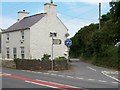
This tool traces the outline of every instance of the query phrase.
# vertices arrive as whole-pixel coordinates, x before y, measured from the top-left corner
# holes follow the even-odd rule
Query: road
[[[96,90],[98,89],[103,90],[118,90],[120,89],[119,87],[120,83],[119,83],[114,79],[107,76],[102,73],[102,71],[116,72],[113,70],[108,69],[100,67],[99,67],[89,64],[79,61],[75,61],[77,62],[72,62],[72,65],[75,67],[71,70],[65,71],[53,71],[39,72],[23,70],[19,70],[4,68],[2,68],[2,74],[1,72],[2,80],[2,88],[37,88],[35,89],[39,88],[39,90],[43,90],[43,88],[48,88],[52,90],[54,89],[52,88],[65,88],[67,90],[83,90],[81,89]],[[118,75],[114,75],[116,76]],[[118,77],[114,77],[116,78]]]

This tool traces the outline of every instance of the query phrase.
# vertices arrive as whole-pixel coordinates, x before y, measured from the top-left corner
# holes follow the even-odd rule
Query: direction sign
[[[59,39],[53,39],[53,45],[60,45],[61,44],[61,40]]]
[[[65,41],[65,45],[68,47],[70,47],[72,44],[72,40],[70,39],[66,39]]]

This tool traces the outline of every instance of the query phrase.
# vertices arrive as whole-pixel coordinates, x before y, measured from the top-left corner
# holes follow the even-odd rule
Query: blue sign
[[[68,47],[70,47],[72,44],[72,40],[70,39],[66,39],[65,41],[65,45]]]

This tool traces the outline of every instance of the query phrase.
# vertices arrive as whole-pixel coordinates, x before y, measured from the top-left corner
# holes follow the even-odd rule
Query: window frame
[[[8,42],[10,38],[9,36],[9,33],[6,33],[6,38]]]
[[[6,58],[9,59],[10,57],[10,48],[8,46],[6,49]]]
[[[21,50],[21,58],[24,59],[25,57],[25,48],[23,47],[19,47],[21,48],[20,52]]]
[[[57,32],[50,32],[50,37],[57,37]]]
[[[14,47],[13,50],[13,58],[17,58],[17,48]],[[15,51],[14,52],[14,50],[15,50]]]
[[[25,37],[24,34],[24,30],[22,30],[21,33],[21,38],[23,41]]]

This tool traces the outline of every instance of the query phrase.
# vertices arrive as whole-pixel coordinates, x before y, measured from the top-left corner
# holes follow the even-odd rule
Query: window
[[[13,57],[16,58],[17,58],[17,49],[15,48],[13,48]]]
[[[21,38],[24,39],[24,31],[21,31]]]
[[[21,57],[23,60],[25,56],[24,53],[24,47],[21,47]]]
[[[6,48],[6,52],[7,58],[10,58],[9,52],[9,48],[10,47]]]
[[[9,33],[6,34],[7,38],[7,41],[9,41]]]
[[[57,33],[55,32],[50,32],[50,37],[57,37]]]

